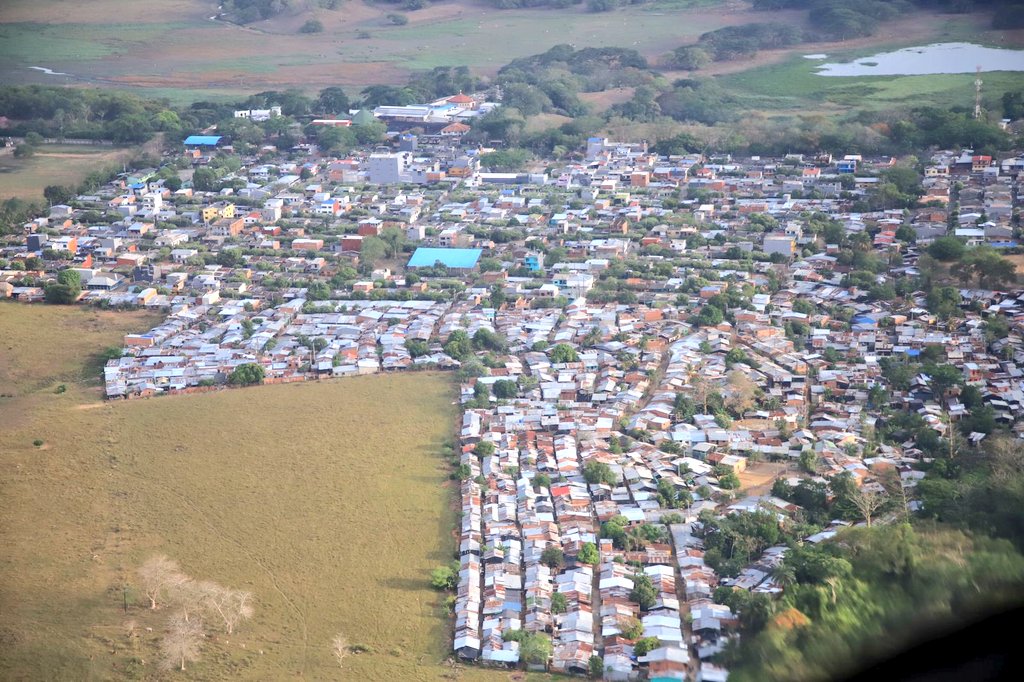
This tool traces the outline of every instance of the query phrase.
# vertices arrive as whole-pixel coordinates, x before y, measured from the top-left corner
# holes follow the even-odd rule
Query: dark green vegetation
[[[793,488],[778,480],[771,492],[802,507],[802,512],[780,523],[774,512],[760,511],[736,514],[726,518],[701,517],[709,564],[726,575],[734,575],[767,546],[786,544],[791,548],[772,578],[786,590],[780,600],[721,586],[714,596],[739,612],[742,640],[723,655],[738,680],[824,679],[847,672],[923,637],[962,624],[993,610],[1018,604],[1024,594],[1024,518],[1024,453],[1017,442],[999,436],[978,448],[967,448],[955,435],[952,444],[936,451],[934,462],[918,489],[925,510],[912,521],[905,508],[907,499],[894,470],[878,474],[884,489],[873,493],[856,488],[848,474],[834,479],[827,485],[806,479]],[[833,539],[814,546],[797,541],[830,520],[868,521],[867,527],[843,530]]]
[[[922,621],[941,631],[941,626],[962,623],[991,609],[1018,602],[1024,582],[1024,557],[1008,542],[946,529],[913,529],[907,524],[894,526],[848,529],[821,545],[792,548],[777,571],[776,579],[787,587],[782,599],[774,602],[766,596],[720,587],[715,596],[740,612],[742,642],[724,655],[731,668],[730,680],[797,680],[830,679],[847,673],[928,634],[920,630]]]

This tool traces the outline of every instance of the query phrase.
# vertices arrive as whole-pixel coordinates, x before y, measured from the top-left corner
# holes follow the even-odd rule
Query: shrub
[[[300,27],[299,32],[305,34],[319,33],[324,31],[324,25],[319,19],[309,19]]]

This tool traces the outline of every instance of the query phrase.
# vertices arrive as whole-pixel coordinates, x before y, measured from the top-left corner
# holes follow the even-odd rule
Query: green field
[[[727,25],[765,20],[779,13],[750,12],[745,5],[711,0],[668,0],[650,5],[627,5],[613,12],[592,13],[583,5],[557,10],[538,8],[499,10],[474,0],[433,3],[419,11],[405,12],[409,24],[395,27],[385,18],[396,6],[349,0],[337,11],[315,9],[315,3],[291,3],[295,11],[243,27],[210,20],[216,4],[190,0],[142,1],[128,5],[114,0],[90,0],[87,11],[73,12],[62,0],[9,0],[0,16],[0,77],[6,82],[115,87],[162,94],[176,101],[292,87],[313,91],[332,84],[356,89],[369,84],[405,82],[412,71],[442,65],[467,65],[486,76],[514,58],[540,53],[559,43],[634,48],[653,60],[706,32]],[[313,15],[324,23],[324,33],[300,34],[297,29]],[[33,65],[53,69],[69,76],[51,76],[30,69]]]
[[[974,74],[855,77],[826,77],[817,75],[814,68],[821,63],[795,56],[780,64],[770,65],[719,77],[719,83],[742,99],[745,107],[772,110],[798,110],[840,108],[876,109],[907,106],[928,105],[943,107],[972,106],[974,102]],[[1009,72],[990,72],[983,74],[984,83],[983,98],[989,108],[998,111],[1003,91],[1024,88],[1024,74]],[[864,51],[837,56],[830,55],[828,61],[843,61],[864,56]]]
[[[100,402],[98,390],[80,381],[92,376],[89,359],[95,351],[117,343],[125,330],[149,328],[151,316],[0,303],[0,382],[17,396],[0,398],[0,500],[0,678],[31,680],[195,679],[433,680],[452,673],[459,679],[494,679],[496,674],[475,669],[453,670],[445,663],[450,637],[438,594],[427,588],[428,569],[451,558],[455,512],[439,444],[452,433],[456,415],[451,384],[445,374],[411,373],[111,403]],[[169,612],[140,606],[135,568],[156,552],[175,558],[189,575],[254,592],[257,613],[232,636],[215,635],[204,641],[202,659],[186,675],[157,673],[157,645]],[[330,641],[338,632],[366,651],[348,656],[341,668],[330,653]],[[68,385],[64,394],[53,391],[58,382]],[[127,636],[129,622],[137,636]]]
[[[10,154],[0,155],[0,200],[16,197],[33,200],[42,199],[45,185],[75,185],[91,171],[116,166],[129,159],[137,148],[131,147],[76,145],[41,145],[33,157],[25,159],[16,159]]]

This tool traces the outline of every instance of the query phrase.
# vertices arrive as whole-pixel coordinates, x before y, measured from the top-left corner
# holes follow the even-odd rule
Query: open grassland
[[[951,106],[972,106],[974,101],[973,63],[964,66],[971,73],[903,76],[827,77],[815,74],[817,67],[824,63],[851,61],[877,53],[937,42],[972,42],[995,47],[1020,48],[1024,35],[1019,31],[995,31],[990,29],[990,14],[953,15],[916,12],[912,16],[883,25],[876,36],[842,43],[810,43],[783,50],[765,51],[751,59],[713,64],[703,72],[715,76],[721,85],[741,98],[748,109],[829,112],[855,108],[878,109],[916,105]],[[983,74],[985,102],[992,110],[999,110],[999,99],[1004,91],[1022,87],[1024,74],[1017,72],[990,72]],[[802,55],[826,53],[828,59],[806,60]]]
[[[34,392],[53,388],[60,383],[74,385],[78,390],[99,386],[102,362],[98,355],[110,346],[120,347],[125,334],[148,330],[160,322],[162,316],[147,311],[115,312],[80,306],[57,306],[25,305],[12,302],[0,302],[0,393],[23,398]]]
[[[423,373],[354,378],[311,384],[265,387],[107,404],[73,379],[86,376],[89,353],[117,343],[123,331],[144,329],[153,321],[142,314],[97,313],[79,308],[0,305],[0,383],[13,386],[16,397],[0,398],[0,612],[0,679],[40,680],[178,679],[156,670],[156,648],[168,611],[139,607],[134,570],[156,552],[174,557],[191,576],[254,592],[257,615],[232,636],[216,635],[204,642],[202,660],[187,672],[188,680],[285,679],[434,680],[454,671],[455,679],[505,679],[505,675],[474,669],[451,671],[445,663],[449,637],[439,595],[427,588],[427,572],[452,557],[454,510],[439,445],[451,432],[455,418],[451,385],[444,375]],[[338,632],[367,652],[349,655],[341,668],[330,653],[330,641]],[[65,394],[52,391],[57,381],[69,383]],[[131,621],[139,637],[125,635]]]
[[[974,73],[901,76],[848,77],[824,77],[814,73],[817,62],[793,56],[786,62],[720,77],[721,84],[742,98],[747,108],[774,110],[847,110],[851,107],[863,109],[880,109],[911,106],[962,107],[974,106]],[[1024,83],[1024,74],[1010,72],[991,72],[983,74],[985,84],[983,95],[986,106],[996,112],[1001,111],[1000,99],[1003,92],[1021,88]],[[855,58],[866,55],[862,52],[849,57]]]
[[[409,24],[395,27],[385,18],[397,8],[389,4],[370,5],[361,0],[348,0],[336,11],[316,9],[313,2],[292,2],[297,11],[243,27],[212,20],[216,4],[191,0],[143,0],[133,3],[105,0],[72,3],[64,0],[8,0],[0,17],[0,77],[6,82],[112,86],[153,91],[178,101],[291,87],[311,91],[331,84],[358,87],[374,83],[403,83],[411,71],[441,65],[467,65],[486,75],[512,59],[542,52],[556,44],[633,47],[652,59],[695,39],[702,33],[728,25],[779,18],[779,13],[751,12],[747,3],[706,0],[670,0],[603,13],[590,13],[581,5],[562,10],[533,9],[501,10],[470,0],[433,3],[423,10],[405,13]],[[323,33],[299,34],[298,27],[314,16],[326,26]],[[52,76],[28,69],[34,65],[71,75]]]
[[[117,166],[131,157],[137,148],[129,147],[79,145],[41,145],[32,158],[18,159],[9,154],[0,155],[0,200],[16,197],[31,200],[42,199],[44,186],[49,185],[75,185],[91,171]]]

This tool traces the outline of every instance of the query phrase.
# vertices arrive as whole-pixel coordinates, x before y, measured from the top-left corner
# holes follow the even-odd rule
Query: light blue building
[[[406,267],[430,267],[439,262],[450,269],[459,270],[471,270],[476,267],[482,253],[482,249],[452,248],[432,248],[422,247],[416,249]]]

